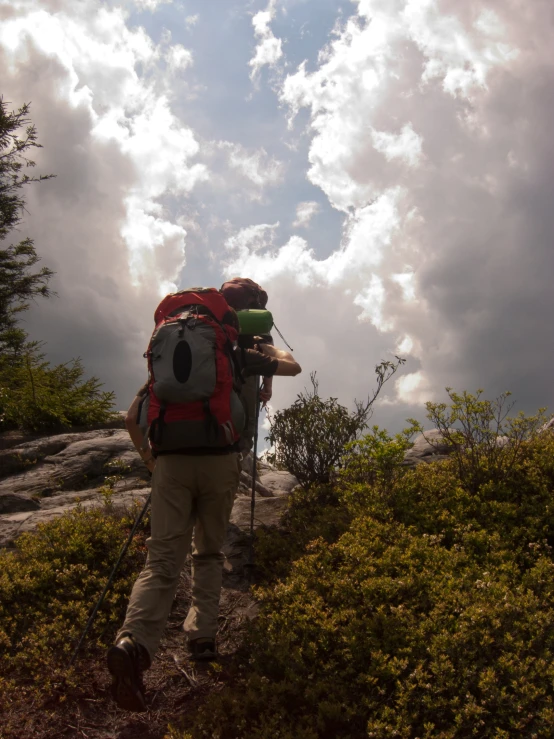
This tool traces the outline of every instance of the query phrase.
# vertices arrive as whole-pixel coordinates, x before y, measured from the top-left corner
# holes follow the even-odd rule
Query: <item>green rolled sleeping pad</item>
[[[273,317],[270,311],[258,309],[236,311],[239,322],[240,329],[239,333],[249,335],[265,335],[270,333],[273,326]]]

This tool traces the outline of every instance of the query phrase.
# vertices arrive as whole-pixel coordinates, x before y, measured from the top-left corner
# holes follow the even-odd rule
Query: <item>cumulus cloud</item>
[[[218,144],[219,148],[227,154],[229,167],[256,187],[250,192],[252,199],[260,199],[265,188],[279,184],[283,180],[285,169],[283,162],[269,155],[263,147],[256,150],[252,150],[238,143],[223,141]]]
[[[199,49],[186,31],[188,14],[202,12],[199,2],[163,8],[177,20],[157,43],[147,33],[151,15],[141,17],[146,29],[130,25],[131,14],[99,2],[78,3],[59,0],[1,0],[0,50],[4,98],[15,103],[29,99],[44,149],[37,156],[40,170],[59,177],[30,191],[26,233],[35,237],[44,263],[58,271],[55,286],[61,297],[29,315],[29,326],[61,360],[81,353],[88,367],[121,390],[142,380],[136,345],[144,346],[158,294],[178,283],[187,245],[186,283],[220,284],[220,277],[241,274],[260,281],[269,292],[270,308],[306,374],[275,386],[274,407],[290,403],[310,370],[317,369],[322,391],[346,402],[367,392],[376,360],[407,355],[408,365],[379,402],[388,424],[416,414],[415,406],[440,395],[445,385],[497,393],[510,388],[528,411],[550,402],[553,349],[547,340],[554,311],[551,196],[554,148],[549,127],[554,97],[551,0],[355,0],[320,50],[304,40],[306,62],[294,69],[285,67],[281,40],[274,37],[277,4],[273,1],[252,19],[257,48],[248,66],[241,54],[228,53],[225,60],[243,66],[226,75],[224,96],[219,74],[204,78]],[[271,111],[266,94],[244,101],[250,90],[233,86],[246,68],[257,85],[265,84],[264,67],[286,70]],[[180,119],[195,105],[195,132]],[[227,38],[232,52],[248,43],[247,37]],[[294,23],[295,3],[289,3],[281,24]],[[189,78],[202,97],[193,103],[186,92]],[[307,0],[302,7],[318,14],[318,0]],[[278,153],[288,146],[286,168]],[[314,219],[316,200],[322,208]]]
[[[320,205],[314,201],[306,201],[299,203],[296,209],[296,218],[292,225],[294,228],[303,227],[308,227],[312,219],[320,210]]]
[[[225,244],[227,250],[233,253],[235,260],[240,259],[240,255],[248,256],[252,253],[258,252],[265,248],[273,246],[275,238],[275,232],[279,225],[279,222],[272,224],[260,224],[249,226],[240,230],[238,233],[228,238]],[[241,269],[240,261],[236,261],[237,269]],[[233,267],[230,267],[231,272]]]
[[[526,407],[536,408],[551,397],[551,381],[541,369],[554,361],[554,349],[539,338],[548,334],[554,299],[548,280],[554,266],[548,235],[554,224],[546,193],[551,191],[554,148],[544,123],[552,116],[554,58],[548,49],[546,28],[554,31],[546,0],[537,3],[532,13],[522,0],[459,3],[436,0],[356,0],[357,12],[337,29],[312,72],[305,62],[284,80],[280,100],[289,107],[291,126],[302,107],[309,111],[309,178],[346,217],[342,245],[322,260],[306,241],[295,237],[271,253],[242,252],[232,265],[268,282],[287,279],[289,288],[311,286],[314,301],[326,285],[358,308],[358,319],[370,321],[389,346],[405,350],[418,367],[397,381],[396,404],[426,400],[446,385],[489,388],[492,393],[513,388]]]
[[[270,27],[271,22],[275,16],[277,0],[270,0],[266,9],[257,13],[253,17],[252,22],[255,36],[258,42],[253,56],[249,63],[251,70],[250,76],[252,80],[256,80],[264,66],[275,67],[283,55],[282,44],[282,40],[275,37]]]
[[[166,60],[171,71],[175,72],[179,70],[186,70],[192,63],[192,53],[180,44],[173,44],[166,53]]]
[[[375,150],[383,154],[388,161],[396,159],[403,161],[410,166],[414,167],[418,165],[420,161],[422,153],[422,139],[413,129],[411,122],[404,126],[399,134],[383,131],[372,131],[372,140]]]
[[[108,377],[124,400],[132,394],[141,364],[131,358],[146,341],[158,295],[175,286],[184,262],[185,229],[169,215],[162,198],[168,193],[184,196],[209,176],[205,165],[193,161],[199,150],[194,133],[177,119],[156,77],[161,52],[142,28],[129,29],[122,9],[108,9],[95,1],[85,4],[59,3],[51,12],[47,3],[17,2],[0,27],[0,47],[4,97],[15,105],[31,99],[31,118],[37,126],[42,148],[36,158],[41,171],[54,172],[58,178],[28,192],[28,212],[25,231],[35,238],[43,262],[56,270],[55,287],[60,297],[28,315],[29,329],[47,341],[47,348],[57,361],[81,354],[88,370],[106,378],[104,362],[110,355]],[[173,59],[184,59],[187,51],[177,45]],[[114,369],[129,365],[128,376]]]

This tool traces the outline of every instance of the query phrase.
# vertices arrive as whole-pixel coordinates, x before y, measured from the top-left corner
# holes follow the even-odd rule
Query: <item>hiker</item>
[[[265,405],[272,398],[272,386],[273,378],[269,376],[263,376],[261,387],[259,375],[251,375],[245,379],[241,393],[241,397],[246,413],[246,424],[238,447],[245,456],[253,446],[256,418],[257,414],[256,399],[259,387],[259,400]],[[268,294],[259,285],[249,278],[235,277],[221,285],[220,291],[229,305],[236,311],[256,309],[261,311],[267,307]],[[239,335],[238,343],[241,351],[252,347],[252,337]],[[264,344],[274,344],[271,335],[265,335],[259,338]]]
[[[256,341],[253,347],[242,352],[235,351],[239,320],[216,289],[194,289],[166,297],[156,312],[156,328],[149,349],[150,384],[131,404],[126,423],[133,442],[147,463],[152,463],[151,535],[147,541],[148,555],[146,565],[133,587],[124,623],[107,655],[108,668],[113,677],[112,694],[119,707],[131,711],[145,711],[146,705],[142,674],[151,664],[172,606],[181,571],[190,550],[194,530],[192,554],[192,602],[183,626],[192,660],[212,660],[217,657],[216,638],[224,556],[221,551],[240,477],[240,457],[238,446],[244,415],[229,368],[248,376],[296,375],[302,370],[290,353]],[[154,390],[162,380],[165,384],[158,392],[182,392],[186,385],[209,385],[212,367],[200,360],[214,357],[219,374],[215,392],[208,402],[186,401],[161,403]],[[137,412],[148,419],[150,440],[145,450],[137,422]],[[171,352],[169,363],[164,353],[169,345]],[[172,384],[164,370],[175,376]],[[170,329],[177,338],[171,345]],[[198,375],[194,368],[200,366],[204,369]]]

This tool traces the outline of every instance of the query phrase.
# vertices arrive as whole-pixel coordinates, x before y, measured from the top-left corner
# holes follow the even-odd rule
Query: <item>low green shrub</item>
[[[536,436],[538,430],[545,422],[545,408],[541,408],[535,416],[526,416],[522,411],[515,417],[507,417],[515,402],[505,405],[511,393],[505,392],[493,400],[481,399],[483,390],[479,389],[476,395],[466,392],[458,393],[446,387],[451,404],[426,402],[427,417],[441,433],[442,443],[446,443],[457,467],[457,473],[461,483],[469,492],[476,492],[484,481],[500,482],[509,476],[520,455],[523,443]],[[418,423],[411,419],[414,428],[424,431]]]
[[[445,548],[463,547],[478,561],[485,561],[496,553],[501,557],[505,551],[521,567],[531,566],[535,559],[534,548],[539,547],[546,553],[554,543],[554,434],[544,434],[531,441],[522,443],[517,462],[503,480],[495,482],[488,478],[486,459],[480,461],[484,481],[475,493],[470,492],[459,478],[456,460],[448,460],[439,464],[421,465],[398,481],[384,514],[416,530],[419,535],[439,536]],[[376,504],[371,506],[371,515],[383,517]]]
[[[401,464],[405,451],[411,446],[410,439],[417,429],[412,426],[392,438],[377,426],[373,426],[372,431],[360,439],[346,445],[341,468],[333,484],[315,484],[307,489],[298,489],[290,495],[287,510],[278,527],[258,529],[256,536],[256,559],[259,573],[266,583],[285,578],[289,573],[293,563],[304,553],[308,544],[318,538],[330,544],[335,542],[348,528],[356,512],[367,506],[366,493],[369,489],[375,497],[374,487],[377,483],[383,494],[390,490],[394,480],[404,472]]]
[[[56,701],[65,699],[68,691],[76,691],[76,671],[67,669],[73,651],[90,613],[105,584],[136,515],[136,511],[121,512],[99,509],[75,509],[56,520],[40,526],[38,531],[19,536],[15,550],[0,550],[0,702],[6,707],[15,703]],[[110,643],[122,619],[133,582],[145,558],[145,535],[142,531],[136,535],[82,649],[84,654],[96,652]]]
[[[336,510],[347,510],[352,523],[336,540],[320,538],[305,546],[302,554],[290,567],[287,579],[257,590],[263,608],[248,637],[246,657],[237,667],[235,683],[211,698],[202,712],[185,722],[186,739],[312,739],[388,737],[457,739],[470,736],[499,739],[551,736],[554,719],[554,585],[554,565],[551,548],[554,535],[554,435],[545,434],[524,442],[508,476],[496,481],[487,477],[475,493],[469,492],[460,479],[455,459],[379,478],[369,452],[374,440],[358,446],[365,459],[352,459],[337,487]],[[381,458],[391,460],[400,455],[401,438]],[[370,482],[359,482],[367,472]],[[485,455],[476,461],[486,466]]]
[[[290,572],[292,565],[305,551],[308,544],[316,538],[321,538],[328,543],[333,543],[348,529],[352,517],[336,488],[330,485],[315,485],[307,490],[296,490],[290,496],[287,510],[278,527],[259,528],[256,532],[255,546],[257,571],[261,579],[267,583],[286,578]]]

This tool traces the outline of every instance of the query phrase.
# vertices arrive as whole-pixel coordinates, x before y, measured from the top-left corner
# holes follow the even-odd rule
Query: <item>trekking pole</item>
[[[108,580],[90,616],[73,654],[69,666],[73,666],[80,648],[87,634],[90,629],[98,611],[101,606],[106,595],[115,577],[117,571],[133,538],[134,535],[144,516],[150,503],[151,497],[151,493],[147,498],[146,502],[137,517],[125,544],[121,551]]]
[[[260,382],[258,379],[256,390],[256,415],[254,435],[253,458],[252,483],[251,506],[250,531],[250,541],[249,554],[247,566],[251,571],[254,565],[253,559],[254,559],[253,549],[254,531],[255,497],[256,476],[257,470],[256,464],[257,454],[258,431],[259,415],[259,400]]]

